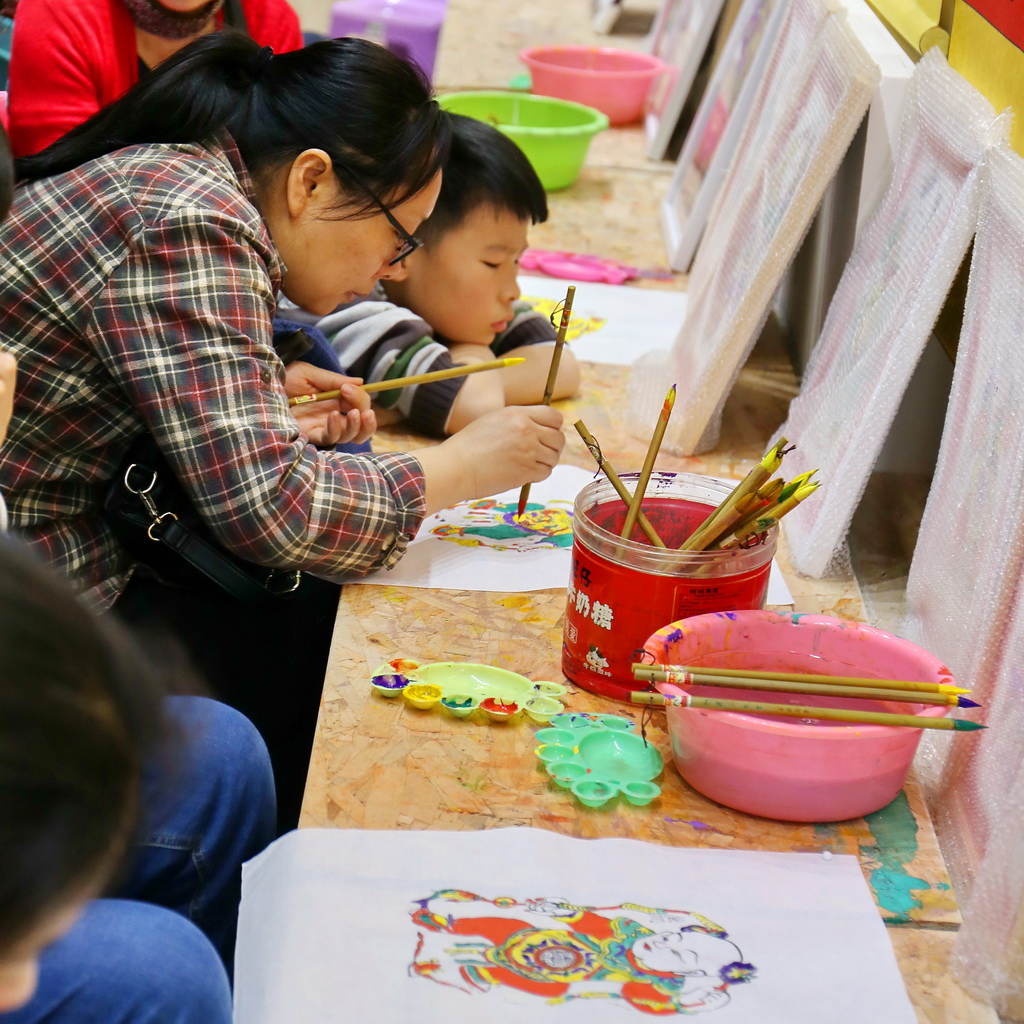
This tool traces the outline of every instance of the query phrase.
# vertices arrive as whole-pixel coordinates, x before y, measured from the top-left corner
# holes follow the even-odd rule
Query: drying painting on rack
[[[737,142],[769,49],[761,43],[773,39],[785,8],[771,0],[746,0],[732,26],[724,48],[681,149],[672,181],[661,208],[662,225],[672,267],[683,272],[689,268],[704,228],[712,201],[723,178]]]
[[[845,20],[826,0],[791,0],[775,39],[733,159],[716,199],[689,279],[687,316],[670,353],[649,353],[634,363],[628,386],[627,428],[638,436],[645,436],[664,397],[665,380],[677,380],[683,414],[676,416],[665,435],[664,446],[678,455],[707,451],[718,441],[723,404],[763,325],[784,272],[812,220],[824,192],[867,109],[880,72]]]
[[[390,1024],[412,1021],[472,1021],[476,1024],[639,1024],[652,1018],[678,1020],[698,1015],[709,1024],[857,1024],[867,1021],[912,1024],[915,1020],[886,931],[855,856],[676,848],[622,839],[575,839],[523,826],[464,832],[303,829],[284,836],[244,867],[236,963],[235,1019],[246,1024],[315,1024],[339,1018]]]
[[[661,6],[652,29],[649,42],[651,53],[663,61],[665,66],[652,85],[646,101],[645,126],[648,143],[648,157],[663,160],[670,145],[672,136],[722,11],[724,0],[666,0]]]

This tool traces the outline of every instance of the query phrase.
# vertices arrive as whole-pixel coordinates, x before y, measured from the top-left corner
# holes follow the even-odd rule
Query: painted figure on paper
[[[587,334],[593,333],[601,329],[607,321],[604,317],[574,315],[567,328],[566,335],[566,341],[571,342]],[[523,301],[527,301],[532,308],[549,319],[561,312],[561,302],[541,297],[523,297]]]
[[[752,981],[755,971],[721,927],[701,915],[685,911],[654,909],[631,904],[600,908],[574,905],[564,899],[490,899],[461,890],[442,890],[416,904],[411,916],[419,934],[411,973],[470,994],[485,993],[503,986],[544,998],[552,1006],[583,998],[614,998],[635,1009],[653,1015],[689,1015],[718,1009],[729,1003],[732,986]]]
[[[441,510],[436,516],[440,523],[431,528],[431,534],[435,537],[468,546],[485,546],[497,550],[527,551],[542,548],[569,548],[572,543],[572,502],[555,500],[545,505],[529,503],[523,517],[517,520],[517,504],[498,501],[488,497]]]

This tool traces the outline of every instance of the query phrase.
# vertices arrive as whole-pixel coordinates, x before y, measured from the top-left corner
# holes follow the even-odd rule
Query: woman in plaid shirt
[[[439,445],[411,454],[351,455],[316,449],[288,411],[287,395],[344,385],[345,400],[332,410],[349,440],[367,437],[375,426],[367,394],[337,375],[301,366],[286,371],[270,342],[277,289],[310,312],[323,314],[369,290],[417,245],[411,235],[434,206],[449,135],[448,123],[418,71],[378,46],[356,39],[331,40],[275,56],[244,37],[208,36],[178,52],[129,93],[41,153],[18,162],[20,185],[0,245],[15,256],[0,269],[0,333],[19,361],[19,385],[8,442],[0,456],[0,489],[7,497],[11,530],[65,571],[88,598],[137,626],[168,626],[187,644],[217,695],[249,714],[268,742],[278,781],[282,828],[297,818],[337,600],[337,586],[307,576],[295,596],[266,614],[240,607],[219,592],[168,587],[135,567],[102,518],[102,496],[128,445],[148,429],[211,530],[226,549],[268,568],[300,569],[334,577],[363,574],[397,562],[425,514],[459,501],[542,480],[558,461],[563,442],[560,414],[546,407],[509,407],[484,417]]]

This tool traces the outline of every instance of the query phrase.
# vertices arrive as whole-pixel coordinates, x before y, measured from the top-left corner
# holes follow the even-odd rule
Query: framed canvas
[[[777,0],[744,0],[704,94],[682,148],[670,186],[661,207],[661,222],[670,264],[676,271],[688,270],[701,237],[710,207],[736,146],[774,37],[782,20],[784,4]]]
[[[591,18],[593,31],[600,34],[610,34],[622,10],[622,0],[591,0]]]
[[[649,51],[665,63],[666,68],[655,80],[647,97],[644,122],[648,145],[648,156],[654,159],[663,159],[668,149],[672,135],[722,11],[724,0],[664,0],[653,25],[650,38]]]
[[[670,351],[649,353],[632,364],[627,394],[626,427],[638,436],[648,436],[656,411],[654,395],[662,402],[666,380],[678,383],[677,411],[664,436],[663,449],[686,455],[707,451],[717,443],[723,404],[764,323],[782,276],[811,222],[823,194],[866,111],[879,76],[878,69],[831,0],[785,0],[785,14],[734,154],[709,214],[707,232],[695,258],[688,282],[687,317]]]
[[[842,466],[840,477],[807,507],[794,510],[784,523],[792,566],[799,572],[819,579],[844,557],[842,548],[851,521],[915,367],[974,232],[986,152],[998,136],[1001,125],[987,101],[947,65],[939,52],[929,52],[915,67],[904,115],[895,167],[886,193],[855,245],[830,304],[824,326],[780,432],[799,444],[786,465],[797,473],[820,466]],[[978,428],[973,444],[967,442],[967,419],[957,435],[968,448],[972,462],[988,466]],[[988,423],[994,422],[996,402],[986,391],[976,408],[989,404]],[[949,532],[980,560],[963,529]],[[952,552],[945,552],[944,565],[952,560]]]

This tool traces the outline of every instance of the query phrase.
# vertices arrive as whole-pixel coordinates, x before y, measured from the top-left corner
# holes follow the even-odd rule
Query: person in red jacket
[[[15,157],[36,153],[125,93],[147,71],[197,37],[226,27],[247,32],[259,45],[270,46],[278,53],[297,49],[304,45],[298,17],[286,0],[19,0],[10,60],[9,79],[10,138]]]

